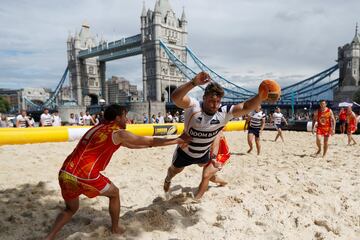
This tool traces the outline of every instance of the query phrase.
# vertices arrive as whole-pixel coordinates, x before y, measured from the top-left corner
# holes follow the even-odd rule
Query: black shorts
[[[275,126],[276,130],[280,129],[281,130],[282,129],[282,125],[280,124],[275,124]]]
[[[249,127],[248,132],[248,134],[254,134],[256,138],[259,138],[260,134],[260,129]]]
[[[339,124],[342,126],[345,126],[346,124],[346,120],[339,120]]]
[[[182,149],[178,147],[175,151],[172,162],[173,166],[177,168],[181,168],[194,164],[206,164],[211,160],[210,155],[210,151],[209,151],[203,156],[199,158],[194,158],[190,156],[187,155]]]

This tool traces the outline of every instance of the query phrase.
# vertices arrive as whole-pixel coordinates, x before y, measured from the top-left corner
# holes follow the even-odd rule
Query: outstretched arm
[[[196,86],[202,85],[207,83],[211,80],[209,75],[205,72],[201,72],[195,76],[192,80],[180,86],[176,89],[174,91],[171,95],[171,98],[173,102],[174,102],[176,106],[184,109],[190,107],[191,101],[189,97],[186,94]]]
[[[261,104],[264,99],[263,99],[258,95],[256,95],[256,96],[250,99],[236,105],[235,104],[232,110],[232,113],[234,117],[239,117],[247,114],[254,110]]]
[[[182,143],[190,141],[192,139],[187,135],[183,134],[177,138],[174,138],[170,139],[157,137],[139,136],[132,134],[132,133],[125,130],[120,130],[118,131],[113,133],[113,141],[115,145],[121,144],[126,147],[131,148],[142,148],[153,147],[170,145],[175,144],[182,144]]]

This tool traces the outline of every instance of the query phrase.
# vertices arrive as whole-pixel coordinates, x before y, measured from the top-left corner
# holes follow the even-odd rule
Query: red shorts
[[[331,135],[332,131],[331,129],[329,130],[327,129],[317,128],[316,133],[317,135],[321,135],[325,137],[329,137]]]
[[[79,178],[75,176],[64,171],[60,171],[58,177],[62,195],[65,200],[69,200],[77,198],[79,195],[83,194],[90,198],[93,198],[99,195],[109,189],[111,182],[109,179],[101,174],[95,179],[85,179]]]

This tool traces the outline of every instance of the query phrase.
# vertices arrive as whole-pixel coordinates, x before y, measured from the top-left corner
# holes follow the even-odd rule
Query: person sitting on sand
[[[331,109],[327,107],[327,104],[325,100],[321,100],[320,103],[320,108],[314,112],[314,114],[312,124],[312,132],[314,135],[314,128],[317,123],[316,138],[316,145],[317,143],[318,150],[315,155],[319,155],[321,152],[321,136],[324,136],[324,142],[323,157],[325,157],[328,149],[328,140],[330,136],[335,134],[335,124],[336,124],[334,115]]]
[[[68,222],[77,211],[79,207],[79,197],[82,193],[89,198],[93,198],[99,196],[105,196],[109,198],[109,211],[112,224],[111,233],[121,233],[125,230],[119,226],[120,202],[119,189],[106,177],[100,173],[106,168],[114,152],[121,146],[132,148],[142,148],[156,146],[162,146],[174,144],[184,144],[192,139],[186,133],[177,138],[169,139],[153,137],[145,137],[137,136],[125,130],[127,120],[126,113],[126,109],[114,104],[106,108],[104,115],[104,122],[88,130],[79,142],[75,149],[66,159],[59,172],[59,180],[62,196],[65,202],[65,209],[58,215],[52,228],[46,239],[54,239],[58,231]]]
[[[201,72],[195,76],[192,80],[180,86],[172,93],[171,98],[176,106],[185,110],[184,132],[188,133],[194,139],[188,144],[184,144],[178,145],[173,156],[172,164],[168,169],[164,182],[163,188],[165,192],[169,192],[172,178],[184,170],[185,167],[196,164],[203,168],[202,179],[197,192],[195,199],[200,199],[207,189],[209,181],[220,184],[224,182],[215,174],[220,170],[211,162],[210,147],[216,137],[229,120],[235,117],[239,117],[247,114],[258,107],[263,101],[267,100],[269,92],[268,88],[262,88],[260,93],[254,97],[242,103],[234,105],[225,105],[221,106],[221,100],[224,95],[224,89],[218,83],[212,82],[210,77],[206,72]],[[208,84],[205,89],[202,103],[192,98],[187,95],[195,86]]]

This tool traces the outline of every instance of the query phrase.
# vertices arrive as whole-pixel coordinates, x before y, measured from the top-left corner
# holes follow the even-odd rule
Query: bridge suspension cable
[[[63,85],[66,79],[67,74],[69,70],[69,67],[67,66],[63,74],[61,79],[56,87],[54,92],[52,96],[48,99],[41,105],[35,103],[26,97],[24,97],[24,99],[28,104],[37,109],[40,109],[46,107],[55,107],[56,103],[56,101],[55,101],[58,96]]]
[[[162,47],[169,58],[170,61],[173,62],[186,78],[190,80],[194,77],[195,77],[197,73],[191,68],[186,64],[182,62],[164,42],[160,40],[160,46]],[[248,97],[253,95],[246,95],[237,91],[228,88],[223,86],[225,93],[224,99],[228,99],[240,101],[247,99]],[[216,81],[216,78],[212,80]],[[200,85],[199,87],[203,89]]]

